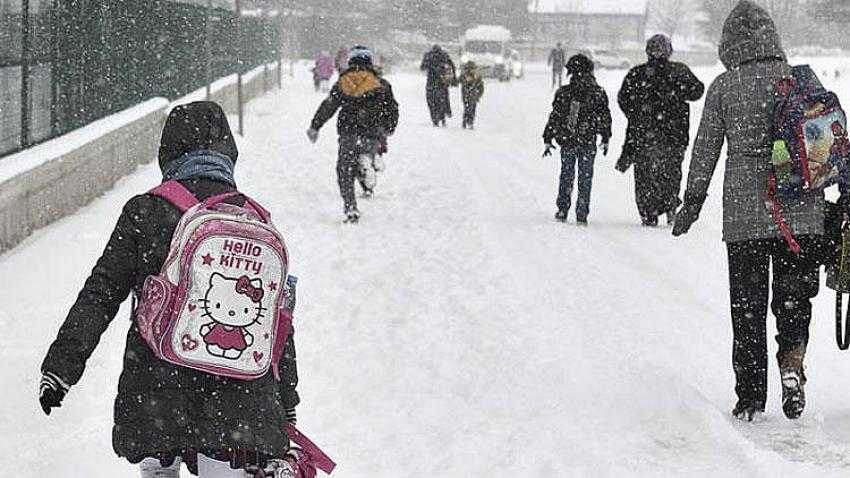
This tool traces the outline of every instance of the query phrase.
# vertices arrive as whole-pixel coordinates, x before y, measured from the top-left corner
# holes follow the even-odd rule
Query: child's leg
[[[199,478],[248,478],[249,475],[243,470],[239,469],[232,469],[229,462],[218,461],[208,457],[198,452],[197,458],[198,462],[198,474]]]
[[[561,148],[561,155],[562,165],[559,184],[559,192],[556,204],[559,211],[567,212],[571,206],[571,198],[575,176],[575,169],[577,160],[577,156],[574,150],[569,148]]]
[[[576,217],[581,221],[585,221],[589,213],[592,187],[592,183],[596,150],[594,147],[579,151],[578,156],[578,192],[576,204]]]
[[[159,460],[154,458],[145,458],[139,465],[141,478],[179,478],[180,460],[176,459],[173,465],[169,467],[162,467]]]

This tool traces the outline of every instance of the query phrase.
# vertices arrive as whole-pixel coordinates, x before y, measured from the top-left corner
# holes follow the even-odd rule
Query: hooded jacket
[[[149,456],[164,458],[190,454],[190,450],[215,450],[238,449],[256,451],[265,455],[280,456],[288,447],[288,440],[282,430],[286,423],[285,410],[299,404],[294,342],[290,340],[281,363],[282,382],[277,383],[271,374],[254,381],[241,381],[215,376],[173,365],[157,358],[141,336],[136,323],[126,318],[121,323],[129,325],[123,362],[114,409],[113,445],[116,453],[135,463]],[[80,380],[86,364],[104,332],[114,319],[121,305],[132,292],[140,295],[145,278],[160,272],[170,248],[171,240],[181,215],[178,209],[163,199],[143,193],[129,200],[124,207],[112,235],[53,342],[42,365],[42,370],[55,374],[72,386]],[[162,169],[184,154],[200,150],[214,151],[236,159],[238,153],[223,110],[215,103],[200,102],[178,107],[172,111],[163,130],[159,159]],[[233,190],[231,185],[206,179],[190,179],[181,181],[200,200]],[[245,199],[233,199],[237,204]]]
[[[320,106],[311,123],[312,129],[319,130],[339,110],[337,128],[339,136],[357,136],[377,139],[392,134],[396,129],[399,117],[398,106],[390,83],[379,76],[372,67],[361,65],[356,65],[343,72],[327,97]]]
[[[703,204],[725,140],[728,144],[723,193],[723,235],[725,241],[731,242],[778,237],[778,229],[765,205],[765,198],[771,166],[771,116],[774,104],[774,87],[779,80],[791,74],[774,23],[766,11],[749,0],[743,0],[736,7],[725,22],[718,54],[727,71],[716,78],[709,89],[698,134],[694,144],[684,203],[699,207]],[[783,215],[795,235],[822,235],[824,226],[824,198],[821,192],[805,194],[799,201],[782,203]]]
[[[589,146],[596,146],[596,135],[601,137],[603,143],[607,143],[610,139],[612,122],[607,95],[603,88],[598,85],[591,73],[576,73],[571,76],[569,84],[560,88],[557,92],[552,105],[553,108],[543,134],[544,143],[550,144],[554,140],[562,147]]]

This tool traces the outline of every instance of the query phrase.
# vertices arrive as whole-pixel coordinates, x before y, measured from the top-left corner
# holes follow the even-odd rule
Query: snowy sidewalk
[[[720,239],[720,170],[703,217],[686,239],[674,240],[667,229],[645,230],[637,226],[631,178],[613,171],[626,121],[617,113],[611,155],[597,160],[589,229],[553,221],[559,161],[540,158],[542,132],[552,94],[542,73],[511,84],[488,83],[475,132],[460,130],[459,92],[452,90],[456,118],[448,130],[431,128],[425,109],[423,78],[405,73],[390,77],[401,105],[402,124],[390,143],[387,172],[380,176],[376,198],[361,201],[362,224],[344,226],[335,178],[336,140],[332,123],[324,129],[318,146],[310,145],[303,134],[321,97],[313,93],[303,70],[295,83],[250,104],[237,172],[239,185],[269,207],[289,239],[293,271],[300,279],[296,323],[302,400],[298,424],[340,462],[338,476],[721,476],[846,475],[850,466],[850,362],[833,344],[832,295],[825,290],[818,299],[809,363],[809,406],[802,420],[790,423],[780,414],[777,373],[773,368],[766,421],[748,426],[730,420],[733,392],[725,251]],[[129,177],[92,206],[38,233],[1,258],[0,322],[7,333],[1,353],[7,413],[0,422],[6,453],[2,466],[29,476],[131,477],[135,471],[113,455],[110,442],[112,405],[129,317],[125,306],[105,335],[82,380],[50,419],[43,417],[35,398],[40,360],[108,236],[125,200],[159,181],[155,164]],[[613,102],[624,72],[601,72],[600,80]],[[716,70],[696,72],[708,84]]]

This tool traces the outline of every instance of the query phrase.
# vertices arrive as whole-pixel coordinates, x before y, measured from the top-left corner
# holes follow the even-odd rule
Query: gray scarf
[[[225,183],[235,187],[234,171],[235,163],[227,156],[217,151],[209,150],[200,150],[185,154],[167,164],[163,170],[163,176],[164,180],[208,179]]]

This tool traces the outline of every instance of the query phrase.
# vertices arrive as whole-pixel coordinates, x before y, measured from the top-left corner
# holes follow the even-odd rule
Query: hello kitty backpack
[[[234,191],[199,202],[190,191],[176,181],[168,181],[148,193],[168,200],[183,213],[172,240],[170,251],[160,274],[146,279],[134,313],[141,334],[158,357],[171,363],[212,374],[246,380],[261,378],[271,369],[276,379],[280,380],[279,363],[291,330],[295,278],[288,275],[288,255],[283,238],[271,222],[269,213],[246,195],[244,207],[224,202],[236,196],[245,196]]]

